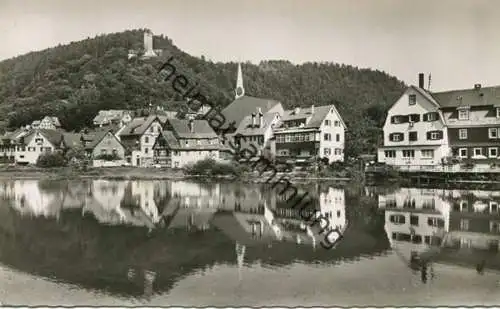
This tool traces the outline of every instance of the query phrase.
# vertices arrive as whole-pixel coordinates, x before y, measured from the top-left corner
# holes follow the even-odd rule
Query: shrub
[[[211,176],[234,175],[239,176],[243,172],[244,168],[238,164],[232,164],[222,163],[218,162],[213,159],[205,159],[189,165],[184,168],[185,172],[190,175],[202,175]]]
[[[41,167],[60,167],[65,166],[67,162],[65,158],[61,153],[57,152],[52,152],[50,153],[45,153],[40,155],[37,160],[36,165],[36,166]]]
[[[113,153],[114,154],[102,154],[95,157],[96,160],[100,160],[111,161],[119,160],[121,159],[118,155]]]

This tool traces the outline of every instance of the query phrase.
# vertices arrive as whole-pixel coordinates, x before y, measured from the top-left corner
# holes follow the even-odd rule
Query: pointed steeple
[[[245,90],[244,92],[243,79],[242,74],[241,63],[238,63],[237,81],[236,85],[235,94],[235,99],[237,99],[243,96],[244,96]]]

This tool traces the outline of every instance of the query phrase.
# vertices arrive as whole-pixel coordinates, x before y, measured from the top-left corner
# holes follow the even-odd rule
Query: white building
[[[435,100],[427,91],[423,89],[423,77],[421,74],[420,79],[420,87],[410,86],[389,110],[383,129],[384,133],[384,140],[383,147],[378,148],[378,161],[384,163],[391,165],[404,167],[413,166],[432,166],[441,165],[443,158],[450,155],[450,150],[448,142],[448,135],[444,118],[439,105]]]
[[[346,126],[340,114],[334,105],[316,106],[313,105],[309,108],[301,108],[297,107],[292,110],[286,110],[281,120],[281,124],[274,129],[276,154],[276,159],[279,161],[303,162],[310,161],[316,158],[326,158],[329,163],[337,161],[344,162],[345,136]]]
[[[33,130],[20,138],[20,142],[16,149],[15,158],[16,163],[23,164],[35,164],[41,154],[53,152],[64,148],[64,135],[59,131],[48,129],[36,129],[38,130]]]

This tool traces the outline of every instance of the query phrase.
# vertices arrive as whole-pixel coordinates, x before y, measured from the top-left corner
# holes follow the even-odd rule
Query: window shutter
[[[419,122],[420,120],[420,115],[418,114],[412,114],[411,117],[414,123],[415,122]]]
[[[394,133],[390,133],[392,134],[389,134],[389,140],[392,141],[394,140]]]
[[[410,116],[411,115],[404,115],[406,116],[402,116],[402,123],[409,122]]]
[[[435,117],[436,121],[440,120],[440,118],[439,113],[435,112],[434,115],[435,113]]]
[[[404,140],[404,134],[402,133],[398,133],[399,137],[399,140],[402,141]]]
[[[395,217],[396,216],[392,215],[390,217],[390,222],[394,222],[393,223],[395,222]]]
[[[438,139],[443,139],[443,131],[438,131]]]
[[[427,132],[426,134],[427,138],[427,140],[431,140],[431,132]]]
[[[427,113],[423,115],[423,121],[425,122],[430,120],[428,120],[429,118],[429,113]]]
[[[395,116],[391,116],[391,123],[394,124],[395,122]]]

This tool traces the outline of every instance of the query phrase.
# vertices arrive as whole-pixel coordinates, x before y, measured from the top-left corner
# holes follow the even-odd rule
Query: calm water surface
[[[230,183],[201,183],[182,181],[108,181],[104,180],[64,181],[13,180],[0,182],[0,300],[5,305],[227,305],[419,305],[500,304],[500,276],[490,262],[481,276],[465,259],[433,263],[427,280],[408,266],[412,251],[425,252],[433,244],[450,242],[460,257],[473,251],[477,239],[488,238],[488,245],[497,237],[490,222],[495,222],[500,195],[493,191],[401,188],[393,189],[369,188],[338,188],[323,184],[308,185],[300,189],[309,193],[317,210],[329,218],[331,227],[344,230],[344,236],[332,250],[325,250],[319,243],[325,239],[316,227],[309,228],[298,219],[298,215],[275,190],[258,185]],[[465,217],[469,226],[464,232]]]

